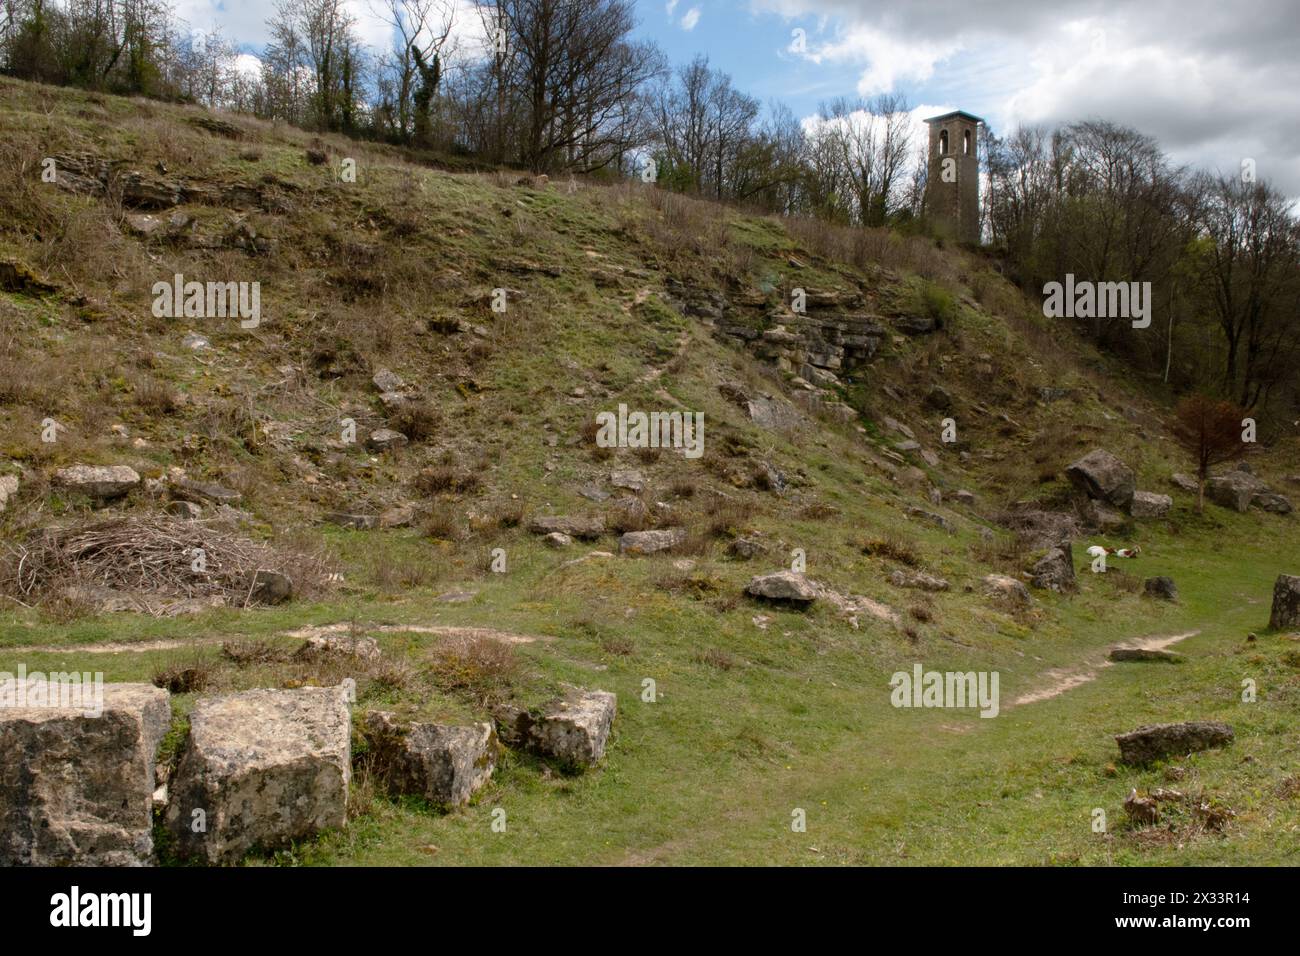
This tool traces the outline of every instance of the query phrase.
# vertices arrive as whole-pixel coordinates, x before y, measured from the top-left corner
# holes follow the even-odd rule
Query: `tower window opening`
[[[948,132],[946,129],[940,131],[939,140],[939,154],[944,156],[948,151]]]
[[[969,130],[963,132],[963,155],[970,155],[971,135]]]

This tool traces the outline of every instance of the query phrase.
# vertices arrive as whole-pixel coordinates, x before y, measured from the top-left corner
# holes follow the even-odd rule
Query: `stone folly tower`
[[[928,164],[925,203],[926,212],[943,233],[963,243],[979,244],[980,233],[978,131],[984,120],[963,111],[956,111],[925,120],[929,127]]]

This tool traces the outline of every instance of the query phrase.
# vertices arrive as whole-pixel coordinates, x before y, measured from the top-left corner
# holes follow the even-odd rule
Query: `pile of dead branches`
[[[318,594],[328,586],[332,569],[325,554],[251,540],[222,523],[152,515],[119,517],[34,532],[22,543],[4,545],[0,558],[0,593],[29,607],[73,588],[89,587],[181,598],[207,598],[219,595],[228,605],[245,606],[257,571],[284,573],[292,582],[295,596]]]

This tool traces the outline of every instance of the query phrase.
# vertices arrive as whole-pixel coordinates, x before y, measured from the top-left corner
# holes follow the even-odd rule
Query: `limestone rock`
[[[1009,576],[996,574],[988,574],[981,580],[986,593],[1006,600],[1014,604],[1027,606],[1031,601],[1028,590],[1022,582]]]
[[[55,484],[80,492],[98,500],[109,500],[121,497],[140,485],[142,479],[135,470],[127,466],[93,466],[79,464],[57,470],[53,479]]]
[[[650,554],[670,549],[686,541],[687,531],[681,527],[672,529],[629,532],[622,535],[619,542],[620,554],[639,555]]]
[[[787,603],[806,607],[814,601],[817,596],[816,587],[801,574],[791,571],[781,571],[764,575],[755,576],[746,587],[746,592],[754,597],[776,602]]]
[[[744,560],[750,560],[766,552],[766,549],[762,542],[754,538],[738,537],[730,542],[727,550],[729,555]]]
[[[573,542],[573,538],[569,535],[558,532],[551,532],[543,537],[543,542],[549,547],[558,549],[570,546]]]
[[[1124,510],[1132,503],[1135,490],[1135,475],[1127,465],[1114,455],[1102,449],[1096,449],[1067,467],[1066,474],[1071,481],[1091,498],[1105,501],[1115,507]]]
[[[372,382],[378,391],[382,393],[395,393],[403,391],[405,383],[401,377],[387,368],[380,368],[373,377]]]
[[[1182,755],[1225,745],[1233,740],[1234,733],[1231,727],[1221,722],[1194,721],[1143,726],[1132,732],[1115,736],[1120,752],[1122,762],[1132,765],[1143,765],[1162,758]]]
[[[1249,473],[1238,470],[1234,470],[1209,478],[1206,484],[1206,497],[1216,504],[1242,513],[1246,512],[1256,494],[1268,491],[1262,482]]]
[[[615,694],[604,691],[576,688],[563,698],[553,701],[534,712],[520,712],[511,733],[527,747],[572,768],[585,768],[593,766],[603,758],[616,709],[617,699]]]
[[[627,470],[613,470],[610,475],[610,482],[613,487],[624,489],[640,493],[645,486],[645,477],[639,470],[629,469]]]
[[[444,806],[463,806],[488,782],[495,768],[499,746],[495,730],[490,723],[479,723],[468,726],[449,726],[430,723],[403,723],[392,713],[372,712],[367,715],[364,727],[376,778],[393,795],[415,795]]]
[[[1296,627],[1300,622],[1300,576],[1281,574],[1275,582],[1270,620],[1270,628],[1279,629]]]
[[[605,522],[603,517],[599,515],[587,516],[545,516],[532,519],[529,524],[529,529],[533,534],[543,535],[558,532],[577,539],[590,540],[598,537],[605,532]]]
[[[1121,512],[1113,508],[1104,502],[1090,499],[1082,506],[1081,513],[1090,528],[1102,531],[1111,531],[1121,528],[1128,522],[1128,518]]]
[[[329,658],[351,658],[362,661],[377,661],[382,655],[378,642],[371,637],[342,634],[321,634],[309,636],[296,653],[297,658],[304,660],[317,660]]]
[[[1050,550],[1036,562],[1033,568],[1031,583],[1038,588],[1062,593],[1072,591],[1076,588],[1076,579],[1071,542],[1067,542]]]
[[[947,580],[924,572],[912,571],[906,571],[899,569],[893,571],[888,578],[895,587],[923,590],[933,592],[947,591],[951,585]]]
[[[1292,503],[1283,495],[1273,492],[1267,491],[1263,492],[1256,492],[1251,501],[1252,506],[1271,513],[1284,515],[1292,512],[1293,508]]]
[[[270,848],[345,824],[347,797],[351,776],[351,721],[344,687],[287,690],[257,690],[197,700],[193,709],[185,752],[170,784],[171,798],[165,821],[180,854],[211,864],[234,863],[255,847]],[[196,833],[195,819],[204,821],[204,830]]]
[[[148,864],[152,853],[152,803],[157,749],[171,722],[168,692],[145,684],[103,684],[102,713],[95,717],[77,707],[19,706],[21,693],[32,703],[34,693],[59,693],[66,685],[11,678],[0,685],[0,829],[0,865],[91,865],[116,866]]]
[[[329,512],[324,517],[327,522],[345,528],[355,530],[371,530],[379,526],[380,520],[376,515],[355,514],[340,512]]]
[[[170,487],[173,498],[199,503],[225,504],[232,505],[239,503],[242,499],[242,493],[216,483],[202,482],[183,477],[172,480]]]
[[[381,452],[406,445],[409,440],[407,436],[400,432],[386,428],[380,428],[371,432],[367,440],[367,446],[371,451]]]
[[[17,493],[19,486],[19,478],[15,475],[8,474],[6,475],[0,475],[0,513],[4,512],[7,506],[9,499]]]
[[[1170,476],[1170,481],[1176,486],[1186,492],[1195,493],[1199,493],[1199,484],[1195,478],[1181,473],[1175,473]]]
[[[1136,518],[1161,518],[1167,515],[1173,504],[1172,498],[1168,495],[1142,491],[1135,491],[1132,501],[1130,514]]]

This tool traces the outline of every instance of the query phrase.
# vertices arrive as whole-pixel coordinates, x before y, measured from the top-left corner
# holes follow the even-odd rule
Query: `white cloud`
[[[673,15],[679,3],[679,0],[668,0],[666,6],[666,10],[669,21],[671,24]]]
[[[698,23],[701,17],[701,10],[697,7],[691,7],[683,16],[681,20],[680,25],[683,30],[688,32],[693,30]]]

